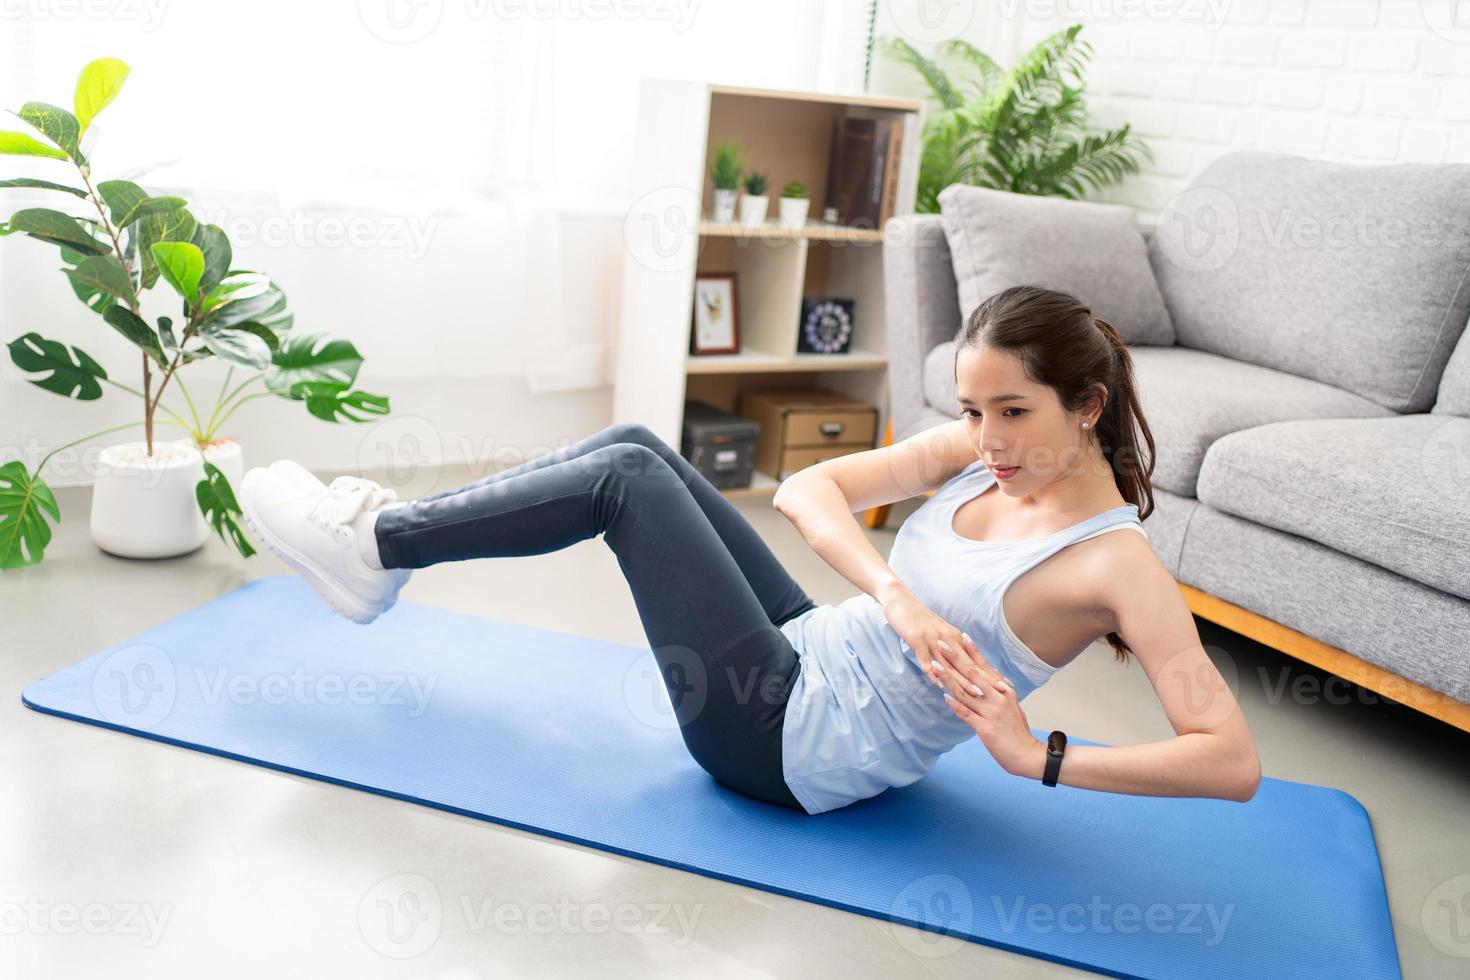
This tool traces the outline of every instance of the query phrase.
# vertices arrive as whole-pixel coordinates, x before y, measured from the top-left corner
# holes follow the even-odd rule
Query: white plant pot
[[[769,197],[765,195],[755,195],[745,194],[740,197],[740,221],[743,225],[752,226],[758,226],[764,222],[768,211]]]
[[[155,440],[153,457],[145,457],[146,443],[139,441],[105,447],[99,455],[91,509],[90,528],[93,541],[105,552],[126,558],[163,558],[187,554],[202,546],[211,533],[196,498],[196,485],[204,479],[204,458],[219,468],[237,493],[243,470],[243,456],[239,442],[221,439],[201,453],[190,437],[176,440]]]
[[[810,202],[809,198],[790,198],[784,197],[780,199],[779,212],[779,221],[782,226],[788,228],[800,228],[804,226],[807,218]]]
[[[732,222],[734,218],[737,195],[737,190],[728,190],[716,189],[714,192],[711,217],[714,222],[727,223]]]

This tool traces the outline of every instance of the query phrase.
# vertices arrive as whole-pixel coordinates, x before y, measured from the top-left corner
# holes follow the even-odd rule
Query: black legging
[[[455,489],[426,495],[384,511],[375,525],[382,563],[386,568],[417,568],[445,561],[544,554],[603,533],[627,579],[687,747],[696,762],[719,782],[756,798],[804,811],[783,779],[781,744],[787,699],[800,667],[797,654],[778,626],[815,605],[730,501],[645,425],[615,424],[579,442]]]

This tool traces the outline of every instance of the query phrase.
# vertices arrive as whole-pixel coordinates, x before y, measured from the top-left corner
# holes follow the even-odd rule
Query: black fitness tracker
[[[1050,733],[1046,744],[1047,754],[1044,775],[1042,781],[1044,785],[1053,787],[1057,785],[1057,781],[1067,741],[1065,733],[1059,730],[1055,730]]]

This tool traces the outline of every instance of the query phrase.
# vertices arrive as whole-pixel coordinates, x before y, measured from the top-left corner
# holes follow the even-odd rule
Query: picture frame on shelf
[[[699,273],[695,276],[693,314],[689,353],[694,356],[739,353],[740,341],[737,296],[737,275],[733,272]]]

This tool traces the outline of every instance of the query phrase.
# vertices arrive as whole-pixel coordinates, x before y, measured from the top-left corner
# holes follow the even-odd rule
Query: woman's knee
[[[612,479],[633,486],[668,486],[671,490],[684,485],[678,474],[657,450],[638,442],[615,442],[599,448],[585,458]]]
[[[648,427],[644,424],[639,422],[623,422],[614,424],[608,427],[607,432],[616,443],[627,443],[645,446],[655,450],[661,447],[667,447],[667,443],[662,440]]]

